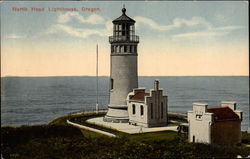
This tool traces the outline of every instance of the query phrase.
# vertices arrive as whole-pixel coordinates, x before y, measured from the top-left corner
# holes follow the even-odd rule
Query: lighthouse
[[[137,46],[139,42],[139,37],[135,33],[135,20],[134,20],[126,15],[126,10],[123,6],[122,15],[116,19],[112,21],[113,25],[113,36],[109,36],[109,41],[111,45],[110,66],[110,88],[109,93],[110,95],[109,100],[108,111],[104,118],[104,121],[109,122],[129,122],[128,108],[126,98],[129,92],[138,87],[137,59],[138,54],[137,50]]]

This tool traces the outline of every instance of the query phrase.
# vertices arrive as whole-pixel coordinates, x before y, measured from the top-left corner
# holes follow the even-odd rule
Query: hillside
[[[238,155],[245,157],[249,155],[250,149],[243,144],[237,145],[214,146],[203,144],[195,144],[187,142],[187,136],[178,134],[178,133],[169,131],[132,135],[116,132],[120,136],[117,138],[112,138],[84,130],[80,130],[68,125],[65,123],[66,119],[81,119],[83,120],[95,116],[103,115],[103,113],[97,115],[89,113],[91,114],[70,115],[58,118],[47,125],[12,127],[1,127],[1,153],[4,159],[13,158],[38,159],[59,159],[100,158],[177,158],[181,157],[188,158],[210,158],[214,157],[219,158],[234,158]],[[243,133],[242,143],[250,143],[250,134]]]

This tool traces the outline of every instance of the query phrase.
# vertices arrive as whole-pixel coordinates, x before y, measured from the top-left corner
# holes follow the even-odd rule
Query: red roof
[[[142,100],[143,101],[145,96],[148,96],[150,94],[148,93],[143,92],[139,92],[137,93],[130,98],[130,99],[135,100]]]
[[[208,111],[209,112],[214,114],[214,120],[217,121],[232,120],[239,120],[239,116],[230,108],[227,106],[221,106],[217,107],[209,108],[207,109]]]

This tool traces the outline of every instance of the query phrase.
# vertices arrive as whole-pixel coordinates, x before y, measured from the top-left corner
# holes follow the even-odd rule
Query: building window
[[[163,102],[161,102],[161,119],[163,119]]]
[[[120,46],[122,54],[124,51],[124,46]]]
[[[198,120],[202,120],[202,115],[200,114],[196,114],[196,119]]]
[[[124,48],[124,52],[127,52],[127,46],[125,44]]]
[[[130,25],[130,34],[133,35],[134,35],[134,25]]]
[[[144,114],[144,108],[142,104],[140,107],[140,113],[142,117]]]
[[[133,104],[132,107],[132,114],[135,114],[136,113],[135,104]]]
[[[119,46],[116,46],[116,52],[119,53],[120,51],[119,52],[120,48]]]
[[[193,136],[193,144],[195,141],[195,136]]]
[[[132,44],[131,48],[132,48],[131,52],[134,53],[134,46]]]
[[[114,46],[111,46],[111,51],[113,54],[114,50]]]
[[[110,82],[110,88],[112,91],[113,87],[113,83],[114,81],[111,77]]]
[[[153,103],[151,103],[151,119],[153,119]]]
[[[127,52],[130,52],[130,46],[128,44],[127,48]]]
[[[119,29],[119,25],[118,24],[114,25],[116,26],[116,29],[114,30],[118,31]]]

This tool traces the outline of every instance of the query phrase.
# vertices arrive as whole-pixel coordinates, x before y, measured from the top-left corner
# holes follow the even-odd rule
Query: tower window
[[[129,26],[130,27],[128,23],[126,25],[126,30],[129,30]]]
[[[136,113],[135,104],[133,104],[132,107],[132,114],[135,114]]]
[[[119,54],[120,50],[120,46],[116,46],[116,52],[118,52]]]
[[[114,46],[111,45],[111,52],[114,52]]]
[[[112,91],[114,84],[113,86],[114,82],[113,84],[114,81],[111,77],[110,82],[110,88]]]
[[[124,52],[124,46],[120,46],[121,50],[121,52]]]
[[[118,31],[119,29],[119,25],[116,24],[115,26],[116,26],[115,30]]]
[[[163,102],[161,102],[161,118],[163,118]]]
[[[134,25],[130,25],[130,31],[134,31]]]
[[[140,113],[142,117],[144,114],[144,108],[142,104],[140,107]]]
[[[124,48],[124,52],[127,52],[127,46],[125,44]]]
[[[134,50],[134,46],[131,46],[132,50],[131,52],[134,53],[135,51]]]
[[[132,50],[132,46],[129,46],[129,51],[131,54]]]
[[[152,102],[150,107],[151,109],[151,119],[153,119],[153,103]]]

